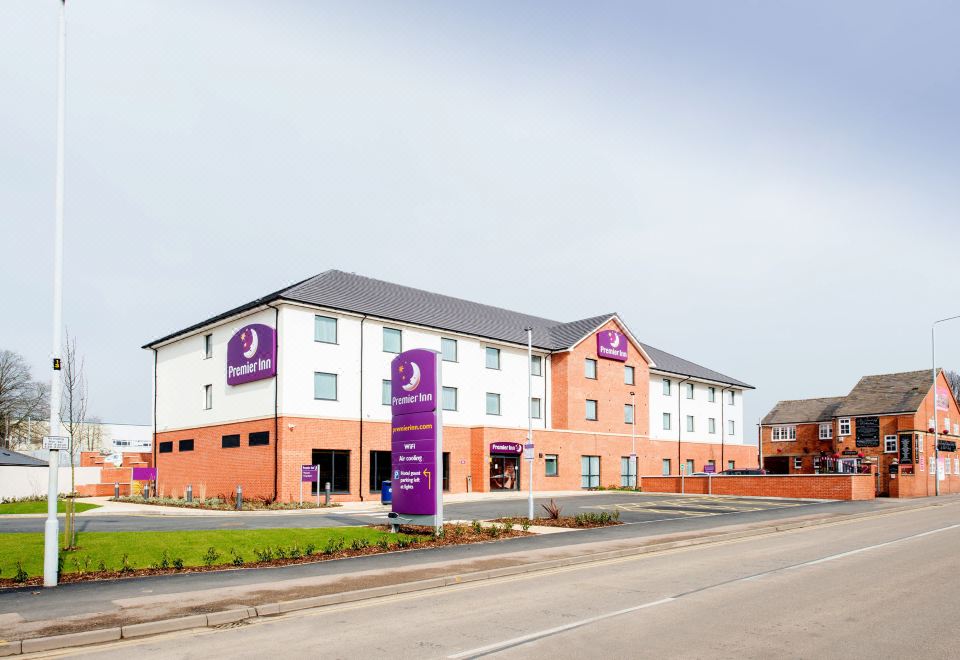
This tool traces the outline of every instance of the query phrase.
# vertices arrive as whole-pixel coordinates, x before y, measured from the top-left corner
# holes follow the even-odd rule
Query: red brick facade
[[[697,477],[683,478],[683,492],[694,494],[731,495],[748,496],[850,500],[866,500],[875,498],[874,476],[867,474],[833,474],[829,475],[788,475]],[[643,489],[647,492],[681,493],[681,477],[649,477],[643,479]]]

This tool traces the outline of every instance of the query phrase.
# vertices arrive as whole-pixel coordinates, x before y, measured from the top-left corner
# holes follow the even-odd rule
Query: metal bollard
[[[470,493],[472,492],[472,475],[467,475],[466,479],[467,483],[467,492]]]
[[[120,489],[119,482],[115,482],[114,487],[114,498],[119,498],[120,496]]]
[[[146,482],[144,486],[143,493],[144,499],[147,500],[150,498],[150,483]]]
[[[331,492],[331,486],[330,482],[325,482],[325,506],[329,506],[330,502]]]
[[[185,491],[185,498],[186,502],[191,503],[193,502],[193,496],[192,485],[188,484]]]
[[[236,491],[236,510],[242,510],[242,502],[243,498],[242,491],[242,485],[238,485]]]

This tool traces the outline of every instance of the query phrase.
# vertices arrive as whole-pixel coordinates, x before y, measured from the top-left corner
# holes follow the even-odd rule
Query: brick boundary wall
[[[766,497],[829,499],[844,500],[867,500],[875,498],[875,475],[869,474],[860,475],[834,474],[828,475],[772,475],[740,476],[726,475],[714,477],[684,477],[684,492],[692,494],[736,495]],[[680,477],[644,476],[641,485],[644,492],[681,493]]]
[[[889,494],[890,498],[912,498],[933,496],[935,492],[935,483],[933,477],[927,472],[911,473],[901,473],[890,479]],[[960,493],[960,475],[951,474],[945,475],[945,479],[940,482],[940,489],[941,495],[955,494]]]

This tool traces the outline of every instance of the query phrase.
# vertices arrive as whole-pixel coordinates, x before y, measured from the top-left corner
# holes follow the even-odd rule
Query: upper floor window
[[[730,436],[734,436],[735,434],[735,421],[733,420],[729,420],[728,423],[728,435]]]
[[[501,415],[500,400],[500,394],[496,393],[488,393],[486,395],[486,414],[491,415]]]
[[[541,409],[541,398],[531,398],[531,417],[534,419],[540,419],[542,414]]]
[[[457,362],[458,360],[458,345],[457,340],[448,338],[441,338],[441,345],[442,361]]]
[[[663,430],[671,430],[671,413],[663,413],[662,418]]]
[[[686,399],[694,399],[695,389],[695,385],[692,383],[686,383]]]
[[[531,374],[535,376],[542,376],[542,357],[534,354],[531,358]]]
[[[315,399],[328,400],[337,400],[337,374],[320,372],[315,372],[314,376],[315,394]]]
[[[670,379],[664,378],[662,381],[662,389],[663,395],[671,396],[671,386],[672,384]]]
[[[624,409],[624,422],[627,424],[633,424],[635,419],[634,414],[634,406],[630,404],[625,404]]]
[[[716,418],[708,418],[708,434],[716,434]]]
[[[585,377],[589,379],[597,379],[597,360],[589,358],[585,358]]]
[[[208,359],[212,357],[212,334],[205,334],[204,337],[204,359]]]
[[[789,426],[774,426],[772,430],[772,440],[779,441],[796,440],[796,426],[791,425]]]
[[[315,315],[315,341],[325,343],[338,344],[338,339],[337,333],[338,327],[337,318]]]
[[[625,370],[624,379],[625,377],[624,383],[628,385],[635,385],[635,370],[633,366],[626,365]]]
[[[500,349],[491,347],[485,347],[485,360],[486,368],[500,370]]]
[[[708,402],[715,402],[716,400],[716,388],[711,386],[712,387],[708,387]]]
[[[686,428],[687,432],[695,432],[695,418],[691,415],[686,415]]]
[[[383,327],[383,351],[389,353],[402,353],[402,332],[398,329]]]
[[[392,387],[391,380],[385,379],[382,382],[382,395],[381,399],[382,405],[391,405],[392,401]]]
[[[839,432],[839,436],[849,436],[851,433],[851,422],[850,418],[841,418],[838,420]]]
[[[457,388],[444,386],[442,389],[442,400],[443,410],[454,411],[458,410],[458,392]]]
[[[728,404],[731,405],[735,405],[736,401],[736,391],[732,390],[728,392]]]
[[[886,435],[884,441],[884,453],[897,453],[897,435]]]
[[[586,402],[586,419],[591,421],[595,421],[598,419],[597,414],[597,401],[588,399]]]
[[[204,409],[208,410],[212,408],[212,384],[204,385]]]
[[[833,427],[832,423],[820,423],[819,426],[819,440],[827,440],[832,439],[833,435]]]

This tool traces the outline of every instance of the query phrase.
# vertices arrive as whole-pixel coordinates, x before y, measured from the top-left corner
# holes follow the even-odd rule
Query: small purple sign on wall
[[[134,467],[132,470],[132,475],[131,477],[133,481],[155,481],[157,477],[157,469],[154,467]]]
[[[438,459],[441,433],[438,409],[438,353],[424,349],[414,349],[400,354],[391,362],[391,405],[392,413],[391,436],[392,490],[393,494],[392,509],[396,513],[414,515],[437,515],[439,494],[442,489],[441,465]]]
[[[627,344],[627,340],[624,334],[620,332],[612,330],[604,330],[597,333],[597,357],[621,361],[626,361],[628,357]]]
[[[227,384],[233,386],[276,376],[276,352],[275,329],[263,324],[249,324],[238,330],[229,341],[227,347]]]
[[[491,454],[497,453],[502,454],[519,454],[523,452],[524,445],[518,442],[494,442],[489,445],[489,450]]]
[[[318,473],[319,471],[319,466],[315,465],[301,465],[301,482],[317,482],[319,477]]]

